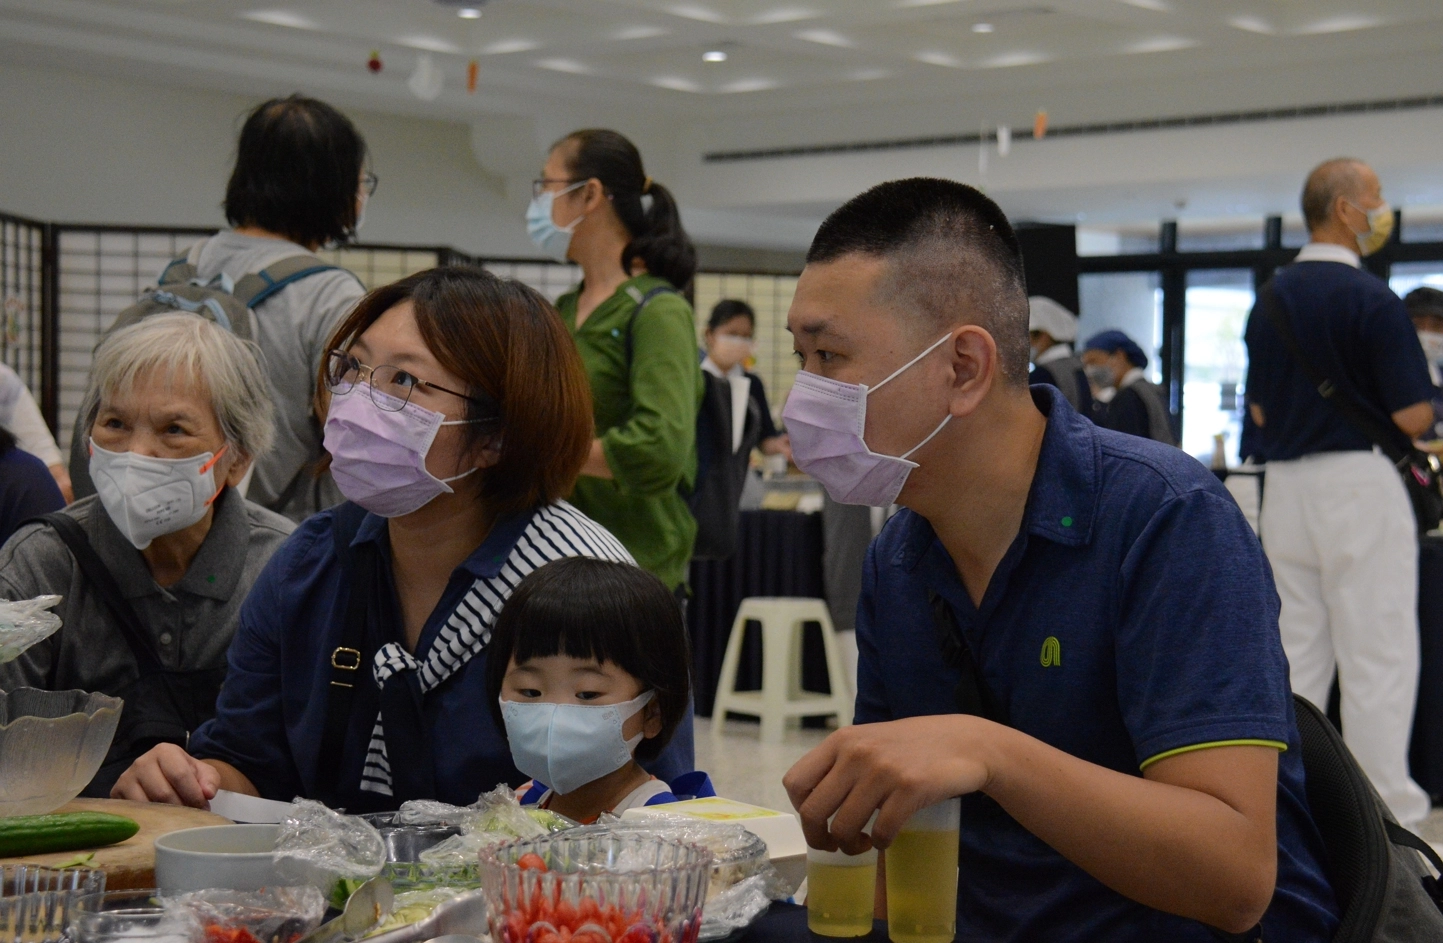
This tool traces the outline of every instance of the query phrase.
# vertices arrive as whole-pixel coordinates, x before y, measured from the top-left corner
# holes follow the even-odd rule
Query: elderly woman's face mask
[[[90,473],[102,504],[120,533],[139,550],[147,549],[155,538],[188,528],[204,518],[226,482],[217,469],[228,450],[207,397],[196,387],[155,380],[137,381],[127,395],[103,401],[90,435]]]

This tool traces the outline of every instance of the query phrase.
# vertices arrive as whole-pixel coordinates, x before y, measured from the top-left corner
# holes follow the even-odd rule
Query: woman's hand
[[[221,786],[221,772],[214,767],[191,756],[176,744],[163,743],[138,758],[116,783],[111,792],[111,798],[189,806],[208,810],[208,804]]]

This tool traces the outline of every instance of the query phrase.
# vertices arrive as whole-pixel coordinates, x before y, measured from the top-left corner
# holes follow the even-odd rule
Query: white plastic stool
[[[712,736],[721,738],[727,711],[761,718],[761,742],[781,743],[788,718],[835,714],[840,727],[851,724],[853,716],[853,696],[837,638],[824,600],[813,598],[753,597],[742,600],[728,640],[712,714]],[[803,623],[816,621],[821,627],[831,694],[808,692],[801,689]],[[737,675],[747,621],[759,621],[762,629],[763,679],[760,691],[736,691]]]

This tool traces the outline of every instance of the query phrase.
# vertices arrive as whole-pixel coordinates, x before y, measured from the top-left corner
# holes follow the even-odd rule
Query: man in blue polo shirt
[[[1282,601],[1280,627],[1294,691],[1318,705],[1326,704],[1336,671],[1340,685],[1342,730],[1347,744],[1398,821],[1412,828],[1429,813],[1430,798],[1410,777],[1407,758],[1420,666],[1417,614],[1417,526],[1403,482],[1391,462],[1320,393],[1268,317],[1255,309],[1244,333],[1249,352],[1248,401],[1269,458],[1259,527]],[[1379,427],[1393,427],[1400,447],[1432,428],[1434,392],[1423,351],[1404,304],[1381,279],[1360,269],[1360,257],[1385,245],[1394,220],[1373,170],[1358,160],[1328,160],[1310,173],[1301,198],[1311,240],[1271,281],[1271,291],[1304,356],[1347,397],[1375,413]]]
[[[1338,910],[1319,863],[1323,850],[1306,805],[1301,757],[1277,625],[1277,599],[1260,547],[1233,501],[1204,467],[1175,448],[1098,428],[1065,406],[1049,387],[1027,387],[1028,309],[1018,243],[1004,214],[977,190],[947,180],[915,179],[882,184],[843,205],[820,227],[797,288],[788,323],[803,365],[784,412],[797,461],[843,502],[904,505],[869,549],[858,616],[859,672],[856,725],[837,732],[794,766],[784,779],[811,845],[857,852],[871,843],[886,847],[912,812],[948,797],[963,795],[958,912],[958,940],[1211,941],[1212,927],[1239,934],[1261,923],[1265,940],[1330,940]],[[976,659],[981,709],[963,703],[963,667]]]

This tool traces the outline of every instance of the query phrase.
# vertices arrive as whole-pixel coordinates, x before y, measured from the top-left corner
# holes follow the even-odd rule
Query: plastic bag
[[[727,888],[708,900],[704,906],[702,923],[699,935],[701,941],[719,940],[747,927],[769,907],[773,898],[768,874],[757,874]]]
[[[555,830],[542,825],[520,805],[512,788],[503,783],[489,792],[481,794],[469,808],[477,814],[469,826],[463,825],[463,832],[502,832],[517,838],[539,837]]]
[[[55,633],[61,626],[61,618],[54,613],[46,611],[60,602],[62,597],[58,595],[43,595],[31,599],[11,602],[0,599],[0,664],[12,661],[27,649]]]
[[[223,889],[207,889],[163,899],[167,911],[183,911],[192,916],[203,928],[205,943],[291,943],[318,927],[326,910],[325,897],[315,886],[271,887],[255,891],[239,891]]]
[[[299,884],[311,884],[330,898],[341,881],[361,882],[379,874],[386,863],[386,846],[378,830],[360,817],[341,814],[316,801],[297,798],[291,803],[291,811],[280,824],[273,853],[276,871],[287,880]]]
[[[514,840],[515,836],[501,832],[463,832],[462,834],[451,836],[429,849],[420,853],[420,862],[429,868],[434,869],[465,868],[477,864],[480,850],[508,841]]]

